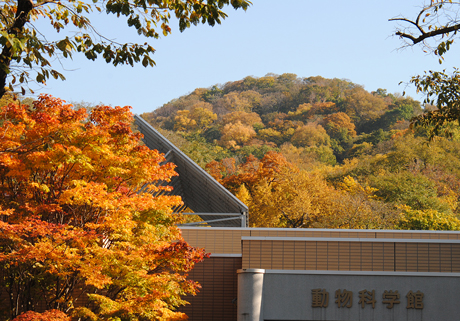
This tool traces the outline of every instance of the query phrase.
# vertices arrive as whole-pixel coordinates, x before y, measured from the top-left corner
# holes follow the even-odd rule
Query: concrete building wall
[[[239,315],[239,320],[302,321],[317,320],[340,321],[390,321],[457,320],[460,313],[460,307],[457,296],[460,278],[460,274],[399,273],[349,272],[311,272],[264,270],[263,281],[258,283],[260,290],[247,291],[248,295],[261,294],[260,303],[260,311],[258,315],[248,313]],[[240,270],[239,278],[244,281],[246,274],[253,275],[252,270]],[[255,301],[254,297],[245,297],[244,292],[238,299],[245,301],[250,300]],[[240,281],[238,286],[245,287],[249,286]]]

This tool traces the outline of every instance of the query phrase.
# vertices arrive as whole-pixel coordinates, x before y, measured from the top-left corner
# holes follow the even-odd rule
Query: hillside
[[[450,125],[450,137],[440,137],[428,144],[426,128],[409,129],[411,118],[423,112],[421,103],[409,97],[388,93],[383,88],[370,93],[361,86],[346,80],[317,77],[301,78],[293,74],[274,75],[270,74],[260,78],[247,77],[242,80],[196,90],[142,116],[200,164],[208,169],[218,180],[249,205],[252,215],[251,226],[376,228],[457,229],[460,169],[458,132],[457,127]]]

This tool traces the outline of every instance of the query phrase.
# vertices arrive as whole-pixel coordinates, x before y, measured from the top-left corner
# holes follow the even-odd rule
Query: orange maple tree
[[[186,303],[180,296],[197,291],[199,284],[186,279],[187,272],[206,255],[203,250],[190,247],[183,239],[176,224],[180,218],[172,214],[171,207],[182,202],[179,197],[148,193],[170,188],[156,186],[155,181],[168,181],[175,175],[173,163],[164,164],[164,156],[140,143],[142,135],[131,130],[132,115],[128,107],[96,106],[89,115],[85,109],[75,110],[72,106],[59,99],[43,95],[31,106],[12,103],[0,108],[1,125],[0,148],[0,320],[67,320],[71,317],[82,320],[181,320],[187,317],[175,309]],[[143,186],[142,193],[137,192]]]

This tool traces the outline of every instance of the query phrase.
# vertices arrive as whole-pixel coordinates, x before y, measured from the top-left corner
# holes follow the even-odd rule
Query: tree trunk
[[[34,6],[32,0],[18,0],[17,10],[13,24],[7,29],[8,34],[18,36],[23,30],[25,25],[29,20],[29,15]],[[11,48],[8,43],[3,46],[2,51],[0,55],[0,70],[0,97],[1,99],[6,92],[6,79],[9,73],[8,71],[10,66],[11,60],[13,56],[13,51],[12,53]]]

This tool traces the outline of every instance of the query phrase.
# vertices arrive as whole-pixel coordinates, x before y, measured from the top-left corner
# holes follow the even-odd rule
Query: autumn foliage
[[[452,93],[437,101],[437,106],[423,105],[412,98],[390,93],[381,88],[369,93],[361,86],[344,79],[327,79],[319,76],[306,78],[291,74],[268,74],[262,78],[251,77],[206,88],[200,88],[142,116],[154,126],[168,133],[168,138],[178,137],[187,142],[179,145],[184,152],[208,171],[249,207],[249,223],[251,227],[295,227],[391,229],[460,229],[460,131],[456,117],[438,118],[433,122],[433,115],[439,115],[451,103],[455,105],[458,81],[438,73],[442,80],[436,81],[428,77],[418,78],[418,87],[432,99],[437,96],[437,89],[453,88]],[[197,105],[204,106],[217,116],[200,128],[182,126],[182,114],[192,115]],[[447,135],[428,142],[435,132]],[[411,119],[422,126],[410,127]],[[175,132],[171,131],[181,126],[185,129]]]
[[[392,207],[377,201],[375,194],[377,190],[369,187],[363,186],[350,176],[345,177],[341,183],[336,187],[329,183],[320,172],[302,170],[288,161],[281,153],[269,152],[260,160],[251,155],[247,158],[245,162],[237,165],[235,159],[231,158],[219,162],[215,161],[208,164],[207,169],[211,175],[232,192],[250,208],[249,224],[253,227],[284,227],[297,228],[301,227],[371,229],[394,228],[398,217]]]
[[[199,285],[186,279],[186,273],[205,256],[203,251],[191,247],[184,241],[176,224],[179,218],[171,214],[171,207],[181,202],[180,198],[172,196],[153,196],[161,189],[153,183],[160,180],[168,181],[175,174],[173,163],[162,164],[165,157],[141,144],[141,135],[131,130],[132,117],[129,108],[98,106],[89,114],[83,109],[76,110],[62,100],[43,95],[31,106],[11,103],[1,108],[0,169],[0,290],[0,320],[66,320],[70,317],[77,317],[81,320],[178,320],[187,318],[175,308],[186,303],[180,297],[187,293],[195,293]],[[148,183],[142,193],[136,192]]]

